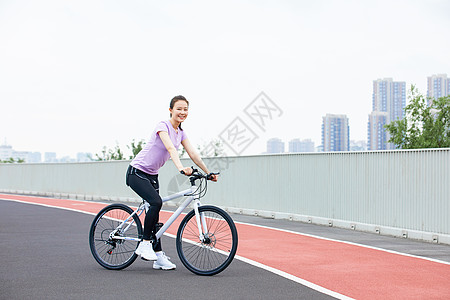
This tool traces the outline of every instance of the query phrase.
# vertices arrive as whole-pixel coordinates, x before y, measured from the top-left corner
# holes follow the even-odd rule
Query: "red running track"
[[[289,274],[345,296],[357,299],[450,299],[450,264],[399,254],[338,241],[333,241],[275,229],[237,223],[239,238],[238,256],[242,257]],[[81,211],[95,214],[108,204],[102,203],[59,199],[0,194],[0,198]],[[164,223],[171,214],[167,212],[161,212],[161,219]],[[169,233],[175,234],[178,225],[169,227]]]

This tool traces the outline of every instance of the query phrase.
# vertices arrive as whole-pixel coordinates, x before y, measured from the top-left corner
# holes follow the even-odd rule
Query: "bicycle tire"
[[[199,212],[205,214],[208,231],[209,240],[202,242],[199,237],[199,233],[194,210],[188,213],[181,222],[177,233],[176,242],[177,252],[181,261],[186,268],[195,274],[199,275],[210,276],[215,275],[225,270],[232,261],[236,253],[238,244],[238,236],[235,224],[229,215],[220,208],[212,206],[200,206]]]
[[[134,212],[131,208],[123,204],[112,204],[102,209],[96,216],[91,224],[89,236],[89,241],[91,252],[97,262],[106,269],[115,270],[123,269],[131,265],[137,257],[135,250],[140,242],[125,240],[116,240],[110,238],[110,233],[114,230]],[[138,216],[134,214],[133,219],[135,224],[129,227],[126,233],[118,233],[115,235],[137,238],[142,238],[143,231],[141,222]]]

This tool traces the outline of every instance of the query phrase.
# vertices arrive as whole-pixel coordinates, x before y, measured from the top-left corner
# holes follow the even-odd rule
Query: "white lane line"
[[[320,286],[313,283],[290,274],[282,271],[260,263],[244,257],[236,255],[235,258],[236,259],[249,264],[268,271],[282,277],[303,285],[324,294],[334,297],[338,299],[348,300],[353,299],[347,296],[338,293]],[[95,216],[97,213],[88,212],[80,210],[69,208],[61,207],[53,205],[43,204],[34,202],[30,202],[22,200],[10,199],[0,199],[0,200],[17,202],[21,203],[30,204],[47,207],[71,211]],[[167,233],[163,234],[167,236],[175,239],[177,237],[175,235]],[[244,222],[239,224],[245,224]],[[98,201],[94,203],[99,203]],[[106,204],[105,202],[101,204]],[[171,212],[170,210],[166,212]],[[246,225],[251,225],[250,223]]]
[[[263,264],[247,258],[237,255],[233,258],[239,260],[243,262],[265,270],[295,282],[322,293],[333,297],[339,299],[347,300],[354,299],[326,288],[313,283],[293,275],[285,272]],[[163,234],[175,239],[176,237],[175,235],[167,233]]]
[[[293,281],[300,284],[324,294],[334,297],[338,299],[346,299],[344,300],[355,299],[344,295],[328,289],[313,283],[290,274],[282,271],[260,263],[240,256],[235,255],[235,258],[244,262],[260,268],[268,271],[285,278]]]
[[[323,240],[347,244],[351,245],[385,252],[398,255],[415,258],[438,263],[448,265],[450,265],[450,262],[443,261],[431,258],[423,257],[381,248],[345,241],[328,238],[309,234],[301,233],[289,230],[260,225],[258,225],[242,222],[235,221],[236,224],[239,224],[268,229],[294,234],[304,236],[315,238]],[[241,256],[236,255],[235,258],[244,262],[263,269],[308,287],[312,289],[339,299],[354,299],[338,293],[300,278],[293,275],[271,267]],[[11,201],[29,204],[39,205],[41,206],[66,210],[92,215],[96,215],[98,213],[93,213],[80,210],[44,204],[12,199],[0,199],[0,200]],[[176,238],[176,236],[168,233],[163,234],[172,238]],[[70,200],[75,201],[94,203],[89,201],[77,200]],[[94,202],[107,205],[110,203]],[[172,211],[161,210],[167,212],[172,213]]]
[[[393,254],[414,258],[420,259],[447,265],[450,265],[450,262],[440,260],[411,254],[399,252],[398,251],[381,248],[376,247],[352,242],[323,237],[315,235],[302,233],[289,230],[276,228],[260,225],[253,224],[242,222],[234,222],[237,224],[241,224],[256,227],[274,230],[293,234],[310,237],[323,240],[328,241],[336,242],[360,247],[376,250]]]
[[[450,262],[440,260],[426,257],[420,256],[415,255],[382,248],[346,241],[323,237],[315,235],[297,232],[289,230],[260,225],[242,222],[234,221],[235,224],[241,224],[256,227],[274,230],[293,234],[310,237],[323,240],[341,243],[371,249],[389,253],[408,257],[420,259],[437,263],[448,265],[450,265]],[[55,208],[63,209],[92,215],[96,216],[96,213],[85,212],[85,211],[49,205],[13,199],[0,199],[0,200],[11,201],[38,205]],[[69,200],[72,201],[76,201],[90,203],[96,203],[108,205],[112,203],[96,202],[89,201],[83,200]],[[160,210],[164,212],[172,213],[174,211]],[[53,197],[48,199],[54,199]],[[129,206],[133,208],[137,207]]]
[[[52,205],[45,204],[32,202],[22,200],[10,199],[4,199],[0,198],[0,200],[6,201],[10,201],[28,204],[30,204],[47,207],[52,208],[62,209],[65,210],[77,212],[92,215],[97,215],[97,213],[93,213],[80,210],[76,209],[68,208]]]

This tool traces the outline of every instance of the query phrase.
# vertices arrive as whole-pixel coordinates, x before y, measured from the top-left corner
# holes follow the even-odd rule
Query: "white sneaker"
[[[171,262],[170,263],[170,258],[166,256],[164,252],[158,252],[157,254],[156,252],[157,258],[157,259],[153,264],[153,269],[172,270],[176,269],[176,265]]]
[[[157,260],[157,257],[152,247],[152,243],[149,241],[141,241],[137,249],[135,251],[136,254],[141,256],[142,259],[147,260],[153,261]]]

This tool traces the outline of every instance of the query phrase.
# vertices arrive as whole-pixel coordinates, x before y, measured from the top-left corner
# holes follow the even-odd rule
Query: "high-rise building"
[[[267,153],[284,153],[284,149],[285,147],[284,142],[283,142],[278,138],[272,138],[267,141]]]
[[[323,151],[327,152],[330,151],[349,151],[349,124],[347,116],[345,115],[328,114],[323,117],[322,132],[322,139]]]
[[[49,162],[53,163],[56,162],[57,162],[56,155],[56,153],[54,152],[45,152],[44,155],[44,161],[48,163]]]
[[[350,151],[366,151],[367,149],[367,145],[366,141],[362,140],[354,141],[356,140],[350,140]]]
[[[450,78],[447,78],[447,74],[436,74],[438,75],[433,75],[429,77],[427,77],[427,95],[429,98],[436,99],[450,95]],[[430,101],[427,105],[431,105]]]
[[[373,81],[372,112],[369,116],[368,125],[368,139],[367,146],[368,150],[378,150],[393,149],[396,147],[392,144],[387,142],[390,137],[383,126],[404,117],[404,109],[406,105],[406,83],[393,81],[393,78],[377,79]]]
[[[78,153],[77,154],[77,162],[87,162],[92,161],[92,154],[90,153],[80,152]]]
[[[388,116],[387,112],[374,111],[369,115],[368,128],[368,150],[384,150],[391,149],[387,142],[388,138],[387,137],[387,133],[384,127],[387,124]]]
[[[13,158],[13,154],[14,150],[13,151],[12,146],[8,145],[5,143],[4,145],[0,145],[0,160],[7,160],[11,158]]]
[[[26,161],[28,163],[40,163],[42,160],[42,156],[40,152],[29,152]]]
[[[289,152],[315,152],[315,147],[314,142],[310,139],[306,139],[302,140],[298,139],[294,139],[290,141],[289,142]]]
[[[5,143],[4,145],[0,145],[0,160],[8,160],[12,159],[16,161],[18,160],[23,161],[29,163],[36,162],[40,162],[40,153],[36,152],[22,151],[17,151],[12,148],[12,146],[8,145]]]
[[[372,107],[372,111],[387,112],[389,117],[389,121],[392,121],[403,118],[404,108],[406,105],[406,82],[396,82],[391,79],[393,78],[387,78],[383,79],[373,80],[373,94],[372,98],[373,102]]]

